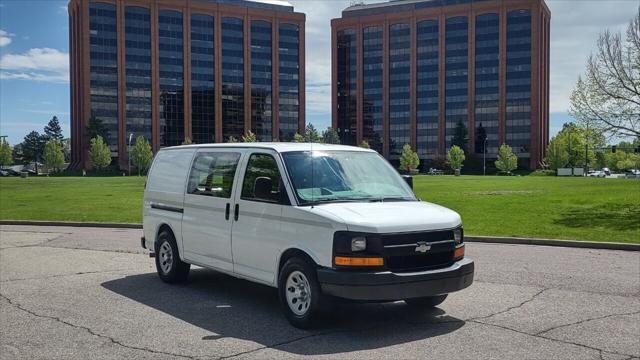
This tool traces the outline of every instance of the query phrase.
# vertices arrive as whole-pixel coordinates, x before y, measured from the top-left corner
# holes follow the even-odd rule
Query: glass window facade
[[[439,130],[439,37],[439,25],[437,20],[422,21],[417,23],[416,45],[416,73],[416,116],[417,138],[417,147],[416,151],[420,157],[424,157],[435,154],[438,146]]]
[[[474,153],[483,153],[486,138],[486,152],[492,154],[497,153],[499,128],[499,15],[494,13],[476,16],[475,43],[475,105],[474,124],[476,137]]]
[[[117,51],[116,6],[109,4],[94,2],[89,5],[89,20],[90,32],[89,36],[90,46],[90,86],[91,116],[101,121],[108,131],[108,135],[105,141],[109,146],[113,157],[118,156],[118,84]]]
[[[384,131],[383,128],[383,33],[383,26],[372,26],[363,28],[363,134],[363,138],[369,142],[371,148],[382,154],[383,148]]]
[[[223,126],[222,133],[223,141],[228,141],[231,136],[238,138],[244,135],[244,48],[243,44],[244,34],[244,24],[242,19],[230,17],[223,17],[221,25],[222,37],[221,51],[222,55],[222,120]]]
[[[401,154],[403,146],[411,142],[410,125],[410,104],[411,100],[410,87],[410,65],[411,37],[409,24],[392,24],[389,28],[389,153],[391,158],[396,158]]]
[[[452,141],[457,124],[462,123],[466,128],[468,116],[468,17],[462,17],[447,18],[445,28],[445,124],[446,126],[445,131],[446,149],[452,145]]]
[[[139,7],[125,7],[125,49],[126,103],[126,127],[127,141],[129,134],[133,134],[133,139],[143,135],[151,144],[152,140],[152,110],[151,87],[151,49],[150,26],[150,9]]]
[[[192,141],[195,143],[210,143],[215,141],[214,137],[215,133],[215,104],[214,73],[214,17],[202,14],[191,14],[191,101],[192,123]]]
[[[175,11],[164,10],[159,12],[158,26],[159,36],[159,67],[160,101],[159,117],[160,133],[160,146],[173,146],[181,144],[184,140],[184,94],[183,71],[183,26],[182,13]]]
[[[279,25],[279,77],[278,81],[279,87],[279,139],[282,141],[290,141],[298,130],[299,112],[299,73],[300,69],[299,58],[299,28],[297,25],[284,23]]]
[[[527,10],[518,10],[507,13],[506,86],[506,143],[512,147],[513,151],[524,156],[528,156],[531,136],[531,13]]]
[[[357,145],[356,131],[357,123],[357,101],[356,97],[357,87],[357,40],[356,31],[352,29],[345,29],[337,32],[337,114],[337,131],[341,139],[341,143],[347,145]]]
[[[259,141],[272,141],[272,41],[272,26],[270,22],[262,21],[251,21],[251,123],[252,131],[256,136]]]

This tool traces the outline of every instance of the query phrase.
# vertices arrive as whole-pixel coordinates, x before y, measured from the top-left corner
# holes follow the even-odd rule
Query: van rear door
[[[233,268],[231,245],[231,229],[233,217],[232,201],[232,192],[238,166],[243,150],[239,149],[224,149],[202,148],[195,154],[187,182],[184,204],[184,211],[182,225],[182,232],[185,258],[199,264],[231,272]]]

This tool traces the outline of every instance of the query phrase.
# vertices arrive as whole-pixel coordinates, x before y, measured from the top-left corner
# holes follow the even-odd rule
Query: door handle
[[[238,221],[239,213],[239,204],[235,204],[234,215],[234,220],[237,221]]]
[[[226,204],[225,213],[225,220],[229,220],[230,210],[230,204],[228,203]]]

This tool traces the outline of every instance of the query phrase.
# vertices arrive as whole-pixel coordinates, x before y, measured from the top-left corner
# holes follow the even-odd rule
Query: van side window
[[[235,174],[240,155],[239,153],[223,152],[215,152],[207,153],[204,152],[196,154],[190,174],[187,190],[187,194],[201,195],[225,198],[230,198]]]
[[[273,156],[266,154],[261,154],[257,153],[251,155],[248,161],[242,188],[241,198],[245,200],[290,204],[281,180],[281,176],[276,161]]]

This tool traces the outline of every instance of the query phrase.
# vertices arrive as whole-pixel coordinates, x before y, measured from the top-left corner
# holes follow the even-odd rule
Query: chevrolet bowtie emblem
[[[416,247],[415,250],[416,252],[425,253],[431,249],[431,245],[425,242],[418,242]]]

